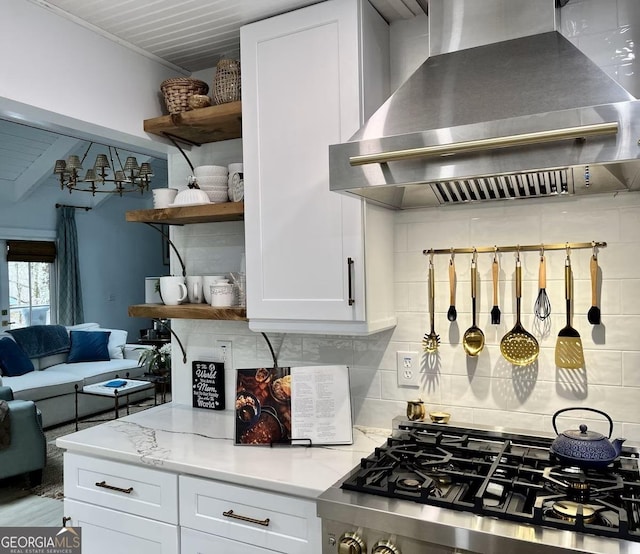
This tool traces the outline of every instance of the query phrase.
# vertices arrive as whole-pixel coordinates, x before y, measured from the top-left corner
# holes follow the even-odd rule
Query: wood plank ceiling
[[[30,0],[35,3],[53,10],[63,16],[119,42],[166,61],[190,72],[214,67],[221,57],[239,58],[239,28],[245,24],[315,3],[319,0],[182,0],[178,3],[174,0]],[[426,12],[426,0],[369,0],[388,22],[402,19],[408,19]]]

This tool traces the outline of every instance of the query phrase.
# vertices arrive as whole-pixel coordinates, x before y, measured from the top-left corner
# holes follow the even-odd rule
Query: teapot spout
[[[620,455],[622,449],[622,445],[625,441],[627,439],[621,438],[616,438],[612,443],[613,446],[616,453],[616,456]]]

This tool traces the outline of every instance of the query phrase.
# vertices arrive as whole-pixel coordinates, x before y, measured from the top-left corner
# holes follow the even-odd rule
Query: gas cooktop
[[[341,489],[431,505],[518,522],[640,542],[640,475],[637,450],[626,448],[615,462],[601,470],[559,465],[550,457],[549,448],[553,439],[485,430],[474,430],[427,423],[406,422],[398,424],[393,436],[360,463],[341,484]]]

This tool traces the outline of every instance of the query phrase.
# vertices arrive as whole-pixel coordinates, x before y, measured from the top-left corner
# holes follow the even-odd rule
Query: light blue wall
[[[111,197],[90,211],[76,210],[76,220],[78,235],[85,321],[95,321],[106,327],[129,330],[129,341],[134,342],[138,337],[138,329],[149,327],[150,319],[129,318],[127,311],[129,304],[144,303],[144,277],[168,274],[168,268],[162,264],[161,235],[144,224],[125,222],[125,211],[152,208],[151,194],[147,193],[143,196],[132,194],[123,198]],[[85,205],[90,197],[85,193],[74,192],[61,197],[59,188],[50,180],[36,189],[28,198],[17,202],[0,201],[0,238],[31,239],[51,239],[55,237],[56,219],[56,202],[62,202],[72,205]],[[153,168],[157,176],[153,179],[158,186],[166,186],[166,168]]]

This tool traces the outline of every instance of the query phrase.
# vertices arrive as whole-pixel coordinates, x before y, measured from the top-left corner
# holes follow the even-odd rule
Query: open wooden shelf
[[[140,304],[128,306],[128,316],[133,317],[161,318],[198,319],[246,321],[246,309],[238,307],[224,308],[213,307],[206,304],[183,304],[175,306],[170,306],[162,304]]]
[[[143,126],[145,132],[161,136],[169,135],[196,145],[238,138],[242,137],[242,116],[241,101],[237,101],[193,110],[175,114],[167,115],[145,120]]]
[[[190,206],[180,206],[167,208],[126,211],[126,221],[133,222],[169,224],[178,224],[176,225],[199,223],[233,221],[240,221],[244,219],[244,202],[228,202],[224,203],[213,203]]]

